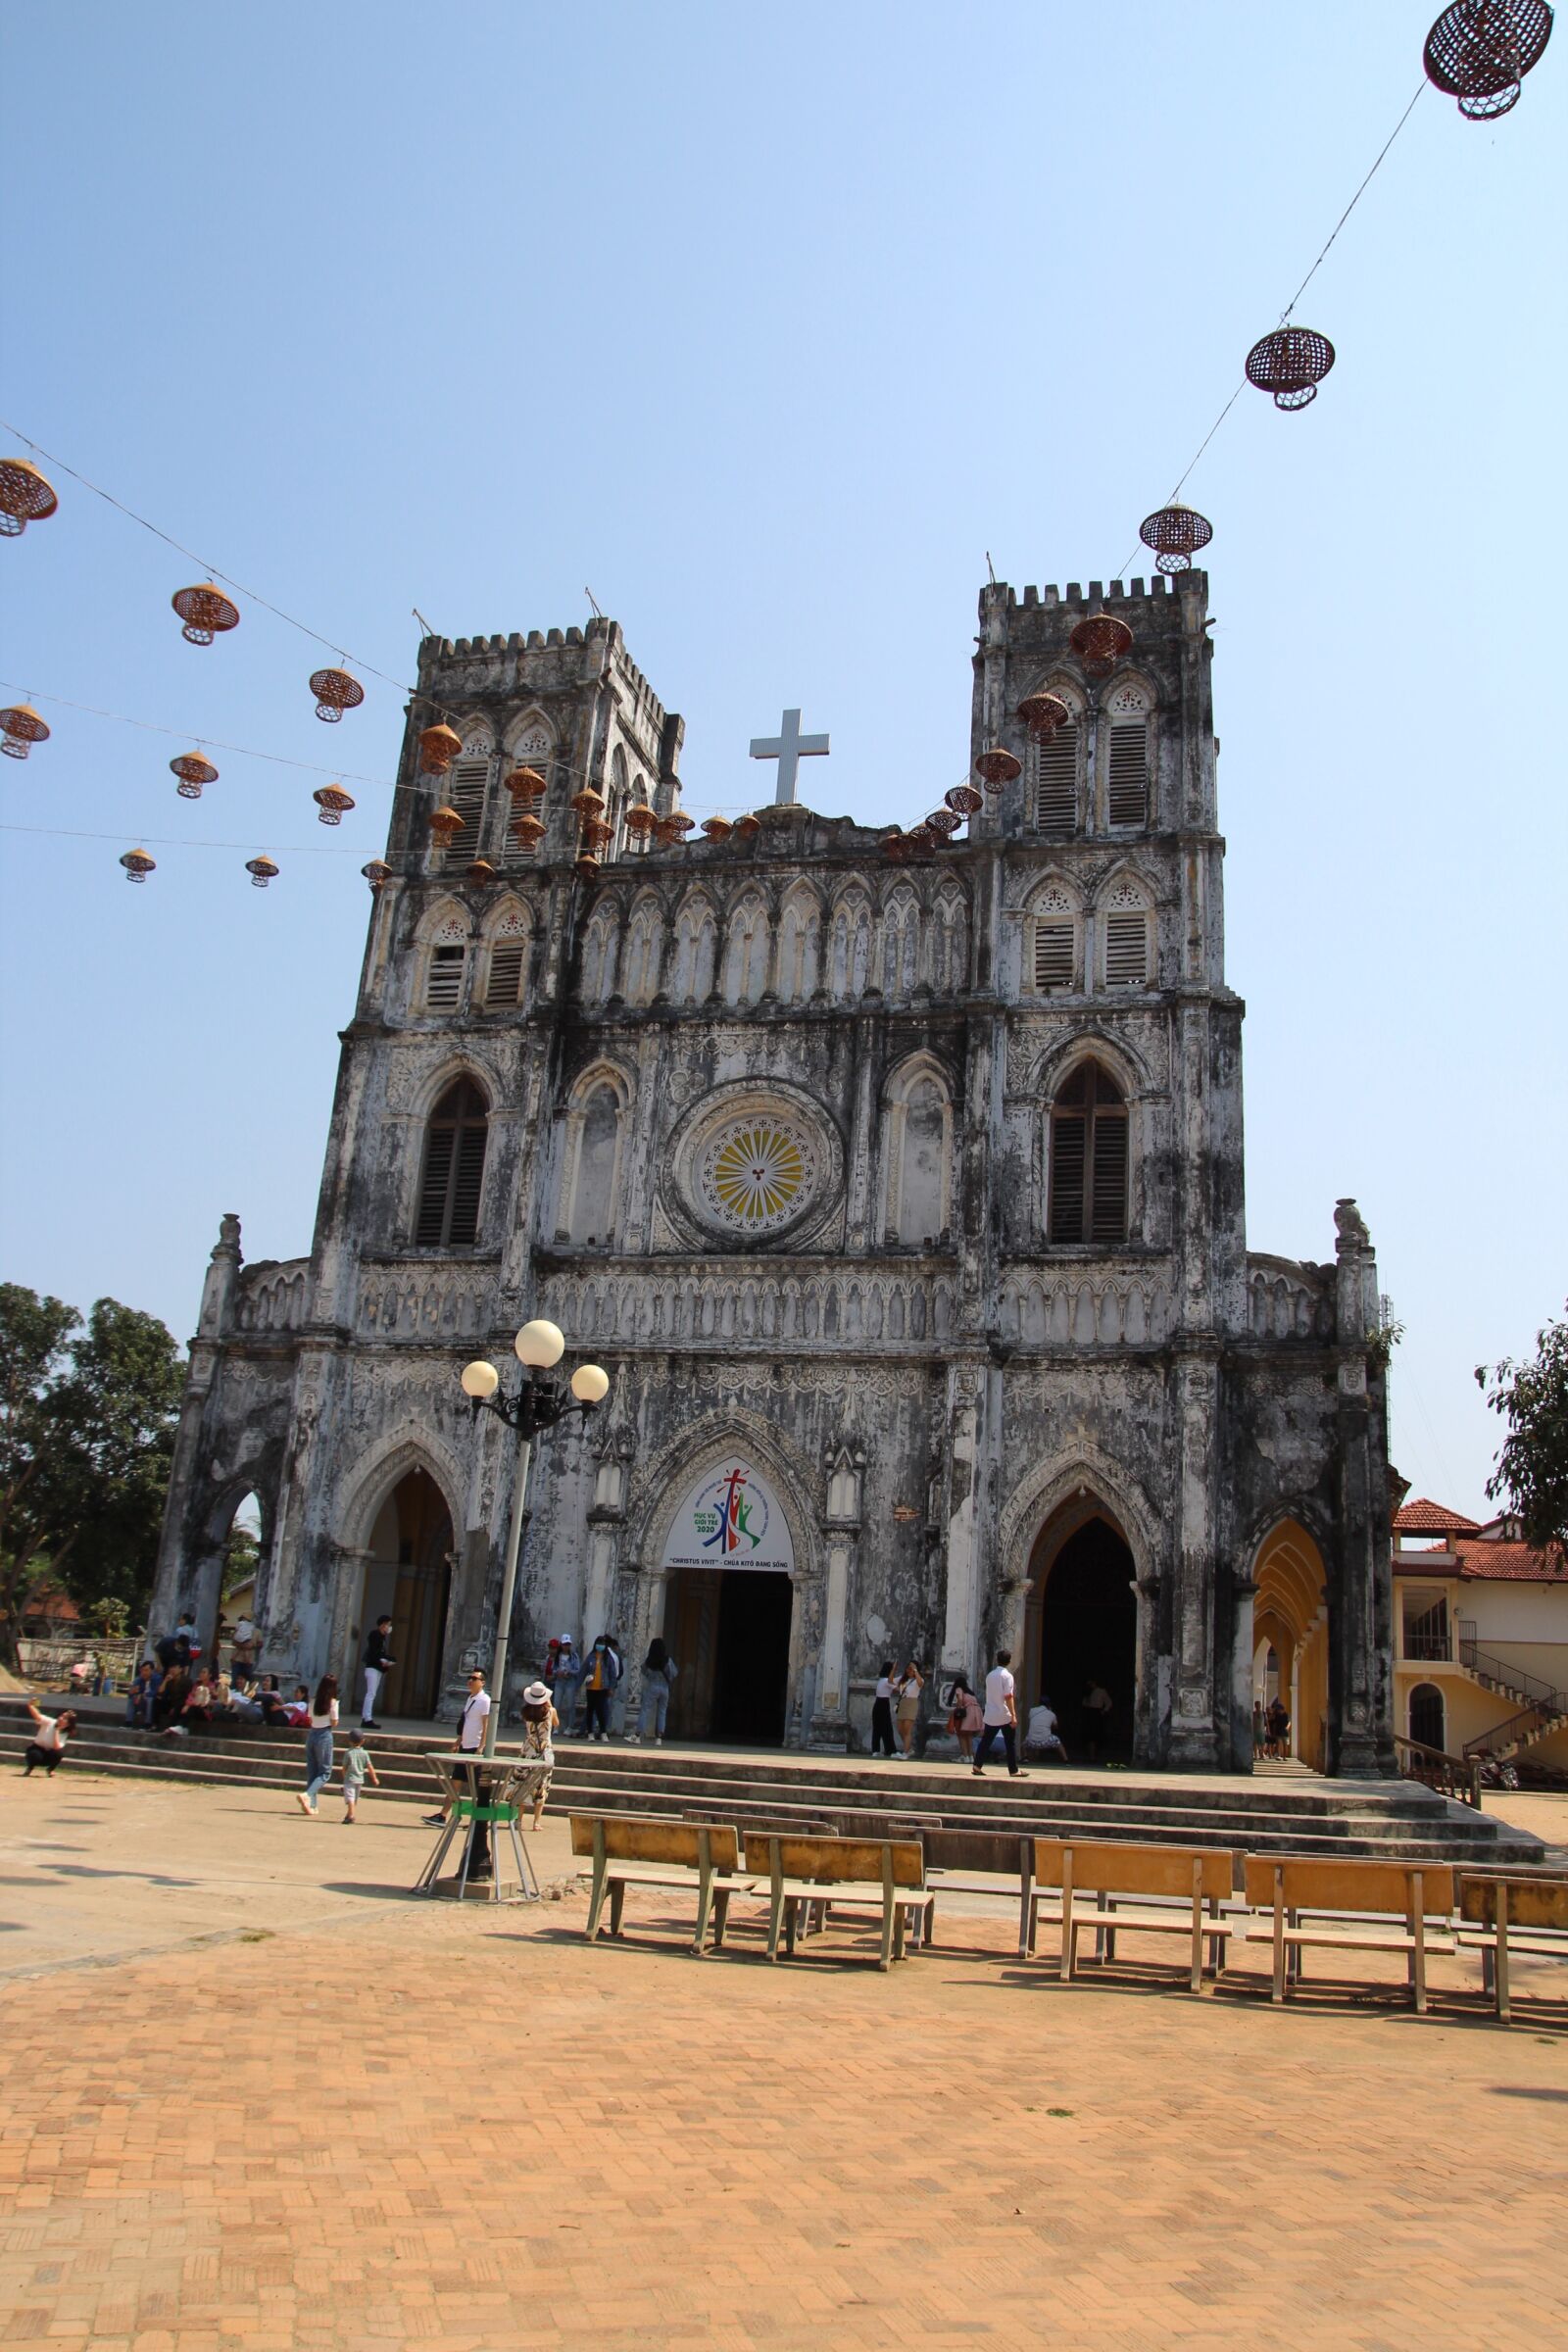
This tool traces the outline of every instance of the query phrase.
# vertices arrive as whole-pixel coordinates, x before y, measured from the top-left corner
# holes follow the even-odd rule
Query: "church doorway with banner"
[[[794,1613],[794,1551],[791,1534],[774,1487],[747,1455],[725,1455],[687,1490],[673,1515],[661,1563],[665,1579],[664,1639],[678,1669],[670,1698],[667,1735],[671,1740],[772,1746],[784,1744],[788,1719]]]

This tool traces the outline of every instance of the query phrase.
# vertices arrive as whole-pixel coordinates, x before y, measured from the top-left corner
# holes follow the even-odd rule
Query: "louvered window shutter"
[[[1111,828],[1142,827],[1148,820],[1147,722],[1142,715],[1111,724],[1109,744],[1107,814]]]
[[[1088,1123],[1085,1113],[1058,1113],[1053,1118],[1051,1134],[1051,1203],[1050,1232],[1052,1241],[1074,1243],[1083,1240]]]
[[[502,938],[491,949],[487,975],[485,1001],[487,1008],[516,1005],[520,999],[525,942],[522,938]]]
[[[1035,821],[1037,831],[1069,834],[1077,828],[1077,763],[1078,730],[1075,723],[1062,726],[1037,751],[1037,772]]]
[[[457,1135],[456,1127],[449,1125],[431,1126],[427,1141],[425,1163],[416,1229],[416,1243],[421,1247],[437,1247],[445,1241],[447,1208]]]
[[[1144,985],[1148,977],[1148,915],[1140,906],[1135,909],[1112,909],[1104,916],[1105,928],[1104,969],[1106,987],[1136,987]]]
[[[1127,1234],[1128,1133],[1125,1112],[1101,1104],[1095,1114],[1093,1132],[1093,1173],[1089,1238],[1093,1242],[1121,1243]]]
[[[438,945],[433,950],[427,977],[426,1004],[428,1009],[441,1011],[456,1009],[460,1004],[467,950],[464,945]]]
[[[1071,988],[1074,977],[1075,954],[1075,925],[1072,917],[1052,915],[1036,918],[1034,938],[1034,983],[1036,990],[1043,993]]]
[[[443,860],[446,866],[465,865],[478,856],[489,768],[488,760],[458,761],[452,769],[448,802],[465,819],[463,830],[452,837]]]
[[[473,1081],[463,1078],[450,1087],[437,1105],[429,1125],[415,1232],[416,1245],[422,1247],[470,1247],[476,1239],[487,1141],[486,1104]]]
[[[453,1175],[450,1221],[445,1239],[454,1247],[471,1246],[476,1239],[486,1148],[486,1133],[482,1126],[466,1125],[458,1130],[458,1145]]]

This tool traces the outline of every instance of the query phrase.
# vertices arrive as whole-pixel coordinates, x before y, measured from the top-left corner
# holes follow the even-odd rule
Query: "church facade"
[[[415,704],[336,1094],[311,1254],[248,1266],[228,1216],[207,1272],[166,1523],[154,1617],[216,1614],[225,1534],[244,1495],[262,1505],[258,1604],[270,1666],[353,1680],[368,1626],[390,1609],[398,1663],[382,1713],[436,1714],[494,1646],[513,1461],[510,1434],[462,1396],[461,1366],[485,1353],[514,1378],[513,1333],[542,1314],[613,1382],[604,1408],[537,1446],[512,1637],[521,1682],[554,1635],[617,1634],[632,1671],[660,1631],[679,1663],[670,1735],[842,1749],[866,1745],[871,1687],[886,1658],[924,1665],[931,1721],[946,1678],[1012,1647],[1021,1705],[1049,1695],[1072,1744],[1080,1701],[1096,1682],[1112,1697],[1108,1747],[1143,1765],[1249,1769],[1262,1672],[1293,1701],[1298,1753],[1336,1773],[1392,1771],[1392,1611],[1382,1318],[1372,1245],[1352,1200],[1340,1201],[1323,1262],[1250,1254],[1244,1225],[1241,1003],[1227,983],[1205,574],[1108,593],[1133,646],[1106,676],[1088,675],[1068,640],[1100,589],[981,591],[971,753],[1003,746],[1019,763],[958,838],[906,863],[884,855],[882,829],[777,805],[722,837],[650,846],[627,810],[679,811],[681,720],[662,708],[612,624],[422,645],[417,686],[463,738],[449,773],[421,774]],[[520,846],[504,778],[524,764],[546,779],[541,837]],[[599,793],[611,837],[597,870],[579,869],[576,794]],[[1068,720],[1037,744],[1017,707],[1047,689]],[[464,822],[443,842],[429,818],[446,802]]]

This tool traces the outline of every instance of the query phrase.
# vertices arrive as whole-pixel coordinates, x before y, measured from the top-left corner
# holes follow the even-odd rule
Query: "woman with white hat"
[[[549,1789],[555,1758],[552,1736],[560,1722],[550,1690],[542,1681],[534,1681],[522,1692],[523,1759],[530,1764],[542,1763],[545,1767],[532,1793],[533,1811],[532,1830],[538,1831]]]

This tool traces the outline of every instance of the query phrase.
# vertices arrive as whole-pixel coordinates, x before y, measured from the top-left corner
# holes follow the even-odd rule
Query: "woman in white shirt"
[[[333,1766],[333,1732],[339,1719],[337,1678],[327,1675],[319,1681],[311,1708],[306,1749],[306,1789],[297,1799],[303,1812],[315,1818],[318,1814],[318,1794],[330,1779]]]
[[[27,1710],[36,1728],[24,1755],[24,1777],[28,1777],[41,1765],[51,1778],[61,1759],[67,1740],[75,1731],[78,1719],[74,1710],[67,1709],[56,1719],[44,1715],[36,1705],[28,1701]]]

